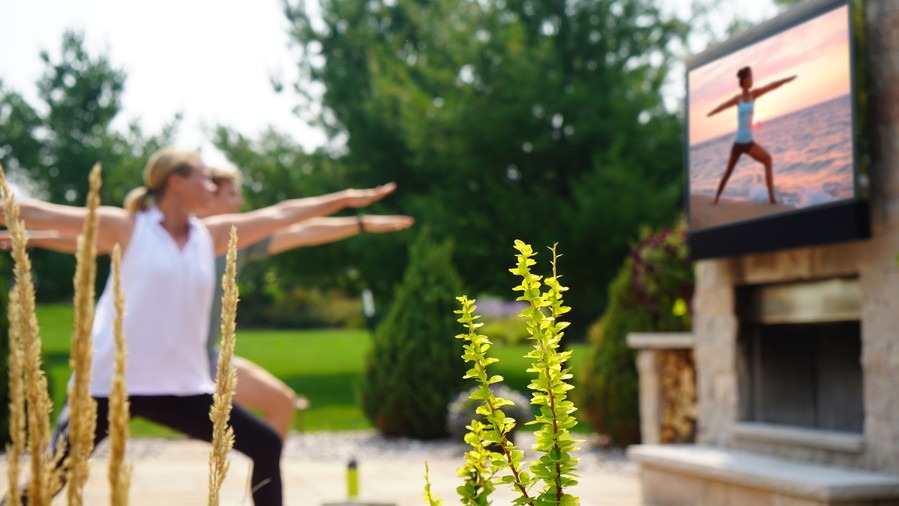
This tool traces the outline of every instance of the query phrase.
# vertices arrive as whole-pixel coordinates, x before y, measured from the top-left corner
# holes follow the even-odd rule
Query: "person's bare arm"
[[[231,225],[237,228],[238,248],[249,246],[275,233],[276,231],[314,217],[329,215],[345,208],[359,208],[367,206],[385,197],[394,191],[397,186],[393,183],[370,189],[349,189],[316,197],[289,200],[264,208],[243,213],[226,214],[207,217],[202,220],[212,236],[217,254],[226,252]]]
[[[754,98],[757,98],[781,86],[794,80],[799,76],[794,75],[793,76],[775,81],[768,84],[759,88],[754,89],[752,93]]]
[[[74,239],[81,233],[88,215],[88,209],[84,207],[61,205],[33,199],[28,199],[19,203],[21,218],[26,228],[34,231],[49,230],[54,231],[65,240]],[[133,229],[133,217],[123,209],[111,206],[100,206],[97,210],[98,227],[97,232],[97,245],[98,253],[110,253],[114,245],[118,243],[124,250],[127,246]],[[3,224],[6,224],[6,217],[0,206],[0,212]]]
[[[739,99],[739,95],[735,95],[732,99],[724,102],[720,105],[708,113],[706,117],[710,117],[730,107],[737,106]]]
[[[54,230],[30,230],[26,232],[27,247],[33,247],[71,254],[77,253],[77,236],[65,237]],[[9,251],[12,246],[12,237],[9,230],[0,230],[0,250]]]
[[[276,254],[296,248],[312,246],[335,242],[363,233],[384,233],[402,230],[411,227],[414,223],[414,217],[402,215],[362,215],[357,217],[316,217],[275,232],[271,237],[268,249],[268,254]]]

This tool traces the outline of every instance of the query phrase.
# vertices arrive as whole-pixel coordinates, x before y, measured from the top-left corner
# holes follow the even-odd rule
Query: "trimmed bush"
[[[575,391],[576,401],[582,414],[593,430],[609,437],[614,444],[625,445],[639,442],[638,377],[636,370],[634,351],[627,348],[626,335],[633,332],[672,331],[690,330],[691,324],[689,303],[693,293],[693,267],[689,259],[684,228],[682,224],[671,230],[665,230],[644,239],[632,250],[609,288],[609,303],[603,315],[588,331],[588,338],[593,346],[578,373],[578,387]]]
[[[462,344],[454,337],[458,330],[454,317],[456,295],[462,291],[461,281],[452,264],[452,247],[450,242],[435,244],[424,231],[410,247],[409,264],[395,292],[390,310],[375,330],[372,349],[367,358],[361,390],[363,408],[368,418],[383,435],[421,439],[433,439],[446,436],[447,405],[461,388],[466,365],[458,359],[462,352]]]
[[[485,317],[482,321],[483,325],[479,332],[489,336],[494,343],[509,346],[514,346],[520,344],[525,343],[529,335],[527,331],[527,322],[519,316],[511,317],[498,319]]]

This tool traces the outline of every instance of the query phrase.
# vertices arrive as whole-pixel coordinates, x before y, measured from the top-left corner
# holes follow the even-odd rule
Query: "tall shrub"
[[[456,324],[453,317],[456,296],[462,289],[460,278],[452,263],[452,244],[447,241],[436,244],[424,231],[410,247],[409,262],[400,285],[396,289],[390,311],[375,330],[372,349],[368,355],[361,393],[364,412],[383,435],[425,439],[439,438],[446,435],[445,423],[448,403],[461,388],[465,365],[457,359],[462,351],[460,343],[454,339]]]
[[[627,347],[626,336],[631,332],[674,331],[690,330],[691,323],[689,303],[693,292],[693,268],[687,248],[685,230],[681,223],[672,229],[667,229],[645,238],[632,250],[609,287],[609,304],[603,315],[590,328],[587,335],[593,347],[579,370],[575,396],[582,413],[594,431],[608,436],[613,443],[623,445],[639,442],[638,378],[636,370],[634,352]]]

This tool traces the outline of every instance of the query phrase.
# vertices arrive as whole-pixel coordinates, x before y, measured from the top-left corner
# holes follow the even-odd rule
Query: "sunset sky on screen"
[[[755,88],[797,74],[797,79],[759,98],[755,106],[754,119],[757,124],[850,93],[850,49],[848,7],[845,6],[800,24],[776,35],[689,71],[688,76],[689,123],[689,144],[693,145],[737,130],[737,108],[730,108],[710,117],[706,115],[719,105],[740,93],[736,71],[745,66],[752,67]]]

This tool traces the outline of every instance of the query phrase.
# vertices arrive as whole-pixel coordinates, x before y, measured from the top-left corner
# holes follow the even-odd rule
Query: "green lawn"
[[[362,429],[372,427],[363,414],[356,392],[364,366],[365,356],[370,345],[370,334],[365,330],[238,330],[237,354],[260,364],[310,400],[312,406],[294,420],[294,428],[309,431]],[[39,306],[37,312],[43,343],[45,369],[50,379],[55,412],[64,400],[66,384],[70,375],[68,352],[72,329],[72,313],[70,304],[44,304]],[[502,375],[510,386],[526,393],[530,375],[526,370],[528,345],[495,347],[490,351],[501,361],[494,365],[494,373]],[[170,435],[171,431],[142,420],[135,420],[130,427],[133,435]],[[575,345],[570,364],[576,367],[584,355],[585,345]]]

